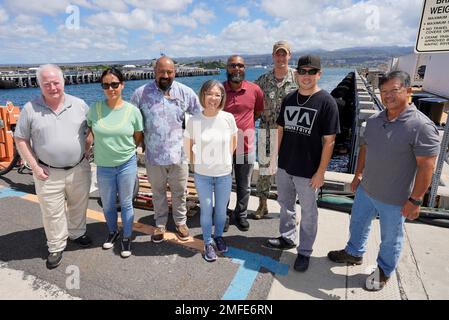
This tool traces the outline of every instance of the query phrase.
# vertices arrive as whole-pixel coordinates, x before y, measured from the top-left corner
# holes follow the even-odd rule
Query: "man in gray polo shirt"
[[[42,95],[27,103],[22,110],[15,131],[15,140],[17,148],[23,158],[32,168],[36,191],[41,208],[49,253],[46,264],[49,269],[55,268],[60,264],[68,237],[83,248],[90,245],[91,241],[86,234],[86,213],[88,202],[91,178],[90,163],[84,158],[85,150],[90,148],[92,142],[86,142],[86,132],[87,128],[86,115],[88,111],[88,107],[84,101],[64,93],[64,79],[61,69],[54,65],[44,65],[37,70],[37,77]]]
[[[440,143],[438,131],[432,121],[423,114],[413,105],[408,104],[411,92],[409,75],[401,71],[395,71],[386,75],[380,82],[380,90],[382,101],[387,109],[368,119],[364,136],[361,146],[354,179],[351,186],[356,193],[350,220],[350,237],[345,249],[328,253],[329,260],[340,263],[362,264],[372,220],[379,214],[381,234],[381,242],[377,260],[378,267],[366,280],[365,288],[370,291],[377,291],[383,288],[397,267],[403,243],[403,229],[405,218],[413,220],[418,217],[423,198],[430,184]]]

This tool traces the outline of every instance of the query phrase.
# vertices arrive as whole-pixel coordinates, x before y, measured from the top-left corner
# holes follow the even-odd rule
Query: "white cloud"
[[[202,8],[195,8],[190,15],[190,17],[202,24],[207,24],[214,20],[216,18],[214,13],[213,11]]]
[[[126,3],[121,0],[92,0],[95,9],[102,9],[117,12],[128,12],[128,7]]]
[[[354,46],[405,45],[411,45],[415,36],[420,13],[421,0],[398,0],[394,1],[384,0],[371,0],[355,3],[344,0],[331,2],[326,0],[320,1],[307,0],[299,2],[290,0],[278,0],[274,6],[272,1],[263,0],[261,5],[264,10],[279,19],[278,24],[270,27],[270,35],[283,36],[288,35],[292,40],[294,48],[302,50],[319,48],[326,49],[335,49]]]
[[[312,12],[316,12],[330,3],[341,2],[341,1],[322,0],[318,1],[314,0],[303,0],[299,1],[293,0],[278,0],[274,1],[270,0],[261,0],[261,8],[270,15],[279,18],[295,18],[299,20],[303,19],[308,14]]]
[[[244,4],[238,4],[240,5],[234,4],[236,5],[230,5],[227,7],[226,7],[225,11],[231,14],[235,15],[240,18],[249,18],[250,16],[250,12],[247,6],[242,5]],[[257,5],[258,4],[253,4],[253,7],[256,7]]]
[[[277,40],[269,37],[269,30],[267,27],[267,23],[261,20],[250,21],[244,20],[239,21],[235,21],[229,25],[216,35],[209,33],[198,35],[192,35],[188,34],[178,37],[173,35],[164,39],[163,41],[159,41],[152,44],[157,48],[161,48],[167,54],[174,57],[202,56],[240,54],[257,53],[263,53],[271,50],[272,44]]]
[[[242,40],[246,41],[250,39],[253,41],[260,41],[268,33],[267,22],[259,19],[253,21],[245,20],[241,20],[233,22],[223,29],[221,33],[224,39],[231,41],[238,41]]]
[[[182,11],[189,5],[194,1],[192,0],[125,0],[125,2],[137,8],[146,9],[150,9],[155,11],[172,12],[177,12]]]
[[[14,20],[17,24],[20,24],[37,25],[41,23],[41,19],[35,16],[22,14],[20,14],[16,16]]]
[[[171,17],[169,20],[171,24],[181,26],[187,27],[193,29],[197,28],[197,24],[196,20],[188,16],[184,16],[178,15],[177,16]]]
[[[198,24],[207,24],[216,18],[214,12],[206,9],[200,8],[196,8],[188,15],[181,15],[179,14],[175,16],[171,17],[164,18],[162,15],[159,20],[163,20],[170,24],[187,27],[193,29],[197,28]]]
[[[67,1],[51,1],[39,0],[35,1],[19,0],[6,0],[5,5],[12,11],[16,13],[34,14],[54,15],[59,12],[64,12],[68,4]]]
[[[123,30],[111,26],[107,26],[89,29],[90,28],[82,28],[78,30],[69,30],[61,26],[59,32],[60,36],[57,40],[59,45],[63,48],[64,51],[72,51],[81,53],[82,49],[86,51],[83,55],[87,53],[100,52],[105,52],[113,53],[117,51],[127,49],[127,40],[119,37],[119,35],[123,33]],[[98,49],[102,49],[102,51],[92,50],[92,48]]]
[[[217,43],[220,43],[221,39],[215,35],[210,35],[212,34],[198,36],[186,34],[178,38],[173,37],[164,39],[163,41],[156,41],[152,42],[151,46],[159,49],[166,54],[172,57],[200,56],[200,55],[207,56],[219,54],[226,54],[226,49],[217,47]]]
[[[44,37],[48,36],[48,32],[42,24],[40,24],[40,19],[36,17],[25,15],[20,14],[12,21],[8,25],[4,25],[0,26],[0,38],[9,39],[20,42],[22,40],[29,41],[30,38],[34,38],[39,41]]]
[[[111,26],[122,27],[127,29],[142,30],[154,31],[155,27],[155,22],[154,22],[152,13],[141,9],[137,9],[137,8],[128,13],[116,12],[102,12],[91,16],[87,18],[88,24],[98,27],[105,26]]]
[[[37,39],[45,37],[49,34],[44,27],[39,25],[26,25],[14,24],[6,26],[7,25],[0,26],[0,37],[4,37],[6,38],[5,34],[14,34],[16,38],[24,39],[26,40],[32,38]],[[11,37],[6,37],[9,38]]]
[[[86,0],[55,0],[51,1],[45,0],[36,0],[32,1],[24,0],[5,0],[5,7],[9,8],[13,12],[19,14],[31,14],[48,15],[53,16],[57,14],[65,13],[66,8],[71,5],[75,5],[88,8],[92,8],[92,5]]]
[[[98,49],[102,49],[112,51],[116,51],[128,49],[126,44],[116,42],[112,43],[100,42],[96,42],[94,45],[94,47]]]
[[[25,61],[32,59],[59,61],[119,60],[125,57],[135,59],[156,57],[161,51],[173,57],[270,53],[274,42],[283,39],[290,41],[294,52],[320,48],[329,50],[354,46],[413,45],[416,36],[422,0],[366,0],[356,2],[352,0],[276,0],[231,0],[222,13],[218,11],[217,1],[207,3],[201,0],[37,0],[30,2],[23,0],[4,0],[0,12],[0,39],[8,46],[1,53],[1,60]],[[69,30],[63,25],[66,17],[65,8],[70,3],[81,7],[81,29]],[[44,27],[55,23],[61,25],[55,30]],[[259,16],[261,9],[267,17]],[[8,21],[8,29],[3,25]]]
[[[0,7],[0,24],[7,22],[9,19],[9,17],[5,9],[4,9]]]

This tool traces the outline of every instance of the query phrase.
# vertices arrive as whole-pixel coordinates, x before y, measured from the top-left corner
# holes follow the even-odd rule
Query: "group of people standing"
[[[249,230],[248,207],[253,166],[256,158],[255,137],[255,121],[260,118],[258,149],[259,173],[257,188],[259,204],[253,218],[260,219],[268,214],[267,202],[273,174],[276,178],[280,209],[280,237],[267,239],[267,247],[283,250],[298,247],[294,270],[305,272],[308,268],[318,227],[317,191],[324,183],[324,174],[332,155],[336,134],[340,133],[338,109],[334,99],[317,85],[323,70],[319,56],[307,55],[299,58],[296,70],[288,67],[292,52],[288,41],[279,41],[274,44],[272,53],[274,68],[253,83],[245,79],[245,62],[242,56],[234,55],[227,60],[227,81],[209,80],[202,85],[198,95],[190,88],[175,80],[176,70],[173,60],[165,56],[158,59],[155,65],[155,79],[135,91],[129,103],[123,100],[124,77],[120,70],[112,67],[104,71],[100,79],[105,99],[88,107],[84,101],[65,93],[63,73],[56,65],[44,65],[38,69],[37,76],[42,95],[24,105],[15,133],[18,150],[31,167],[41,208],[49,253],[46,266],[51,269],[59,266],[68,238],[84,248],[92,243],[86,232],[86,212],[89,196],[91,171],[88,159],[93,148],[99,191],[107,224],[108,234],[102,248],[110,250],[121,237],[121,257],[130,257],[134,214],[132,198],[137,171],[136,148],[141,144],[145,152],[147,177],[152,186],[155,224],[152,243],[163,242],[169,215],[167,185],[171,193],[171,211],[176,227],[175,234],[183,242],[190,238],[187,222],[186,191],[190,164],[200,202],[205,261],[216,261],[218,252],[226,252],[228,247],[223,236],[232,221],[242,231]],[[392,196],[395,205],[411,195],[418,201],[423,195],[438,147],[434,127],[418,114],[417,110],[402,104],[405,113],[397,113],[400,108],[391,107],[396,117],[390,118],[390,105],[399,104],[390,96],[402,94],[408,83],[393,75],[381,85],[381,93],[388,112],[374,124],[391,123],[392,130],[409,119],[426,125],[417,128],[415,136],[404,128],[394,129],[401,132],[397,141],[379,141],[376,131],[385,129],[367,127],[367,139],[361,150],[354,185],[357,191],[355,208],[360,211],[369,201],[370,213],[363,218],[351,219],[351,238],[346,250],[329,253],[329,259],[338,262],[360,263],[371,219],[379,210],[388,216],[395,215],[395,227],[382,227],[389,236],[383,236],[379,264],[385,280],[397,265],[402,211],[413,220],[416,209],[408,205],[404,210],[376,205],[369,197],[390,203],[390,196],[377,189],[389,182],[371,178],[379,166],[391,166],[390,159],[408,161],[407,184],[398,178],[393,179],[401,190],[396,197]],[[228,210],[232,183],[232,172],[235,178],[237,200],[234,208]],[[396,159],[383,149],[395,148],[391,143],[405,143]],[[297,237],[298,220],[296,209],[296,198],[302,203],[299,241]],[[413,155],[417,156],[418,172],[414,190],[410,192],[416,166]],[[122,236],[118,227],[118,200],[121,208]],[[373,153],[383,159],[369,160]],[[426,165],[425,174],[418,169]],[[363,171],[362,185],[358,186]]]

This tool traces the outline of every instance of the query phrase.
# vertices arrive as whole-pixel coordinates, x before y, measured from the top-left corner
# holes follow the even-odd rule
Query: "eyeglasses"
[[[167,74],[169,76],[173,75],[176,72],[172,70],[158,70],[157,73],[159,75],[163,75]]]
[[[211,97],[213,98],[220,99],[224,96],[221,94],[205,93],[205,96]]]
[[[47,88],[50,88],[52,85],[56,87],[60,85],[60,82],[55,81],[53,82],[47,82],[43,83],[43,86]]]
[[[239,69],[245,68],[245,65],[240,63],[231,63],[233,64],[228,64],[228,67],[235,69],[236,68],[241,68]]]
[[[117,89],[120,85],[122,83],[118,82],[113,82],[109,83],[102,83],[101,85],[104,90],[106,90],[110,88],[111,86],[113,89]]]
[[[384,96],[391,94],[391,95],[395,95],[400,93],[404,87],[399,87],[401,88],[395,88],[391,90],[387,91],[388,90],[380,90],[381,95],[385,95]]]
[[[303,75],[307,75],[305,74],[311,75],[315,75],[321,70],[319,69],[312,69],[308,70],[300,68],[300,69],[296,70],[298,71],[298,74]]]

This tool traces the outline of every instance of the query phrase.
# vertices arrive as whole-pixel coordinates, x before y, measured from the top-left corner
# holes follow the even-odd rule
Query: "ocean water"
[[[0,105],[4,105],[8,101],[12,101],[14,105],[22,106],[36,96],[40,94],[40,88],[18,88],[16,89],[0,89]],[[67,85],[64,90],[70,94],[84,99],[89,106],[97,101],[104,99],[103,91],[98,83],[92,83],[90,84]],[[349,68],[325,68],[318,85],[329,92],[338,85],[338,84],[347,74],[354,70]],[[224,70],[221,70],[220,75],[192,77],[176,78],[176,80],[190,87],[198,93],[201,86],[206,80],[215,79],[222,81],[226,80],[226,74]],[[132,81],[126,81],[123,93],[124,99],[129,101],[135,89],[147,83],[149,80],[136,80]],[[261,75],[270,69],[258,68],[248,68],[246,71],[246,79],[252,81],[256,80]]]
[[[95,102],[104,99],[103,91],[99,83],[92,83],[90,84],[68,85],[65,88],[65,92],[84,99],[89,106]],[[39,88],[18,88],[16,89],[0,89],[0,105],[5,105],[6,101],[11,101],[16,105],[20,107],[41,93]],[[348,68],[329,68],[324,70],[318,85],[326,91],[331,92],[346,75],[355,70]],[[225,70],[221,70],[220,75],[206,76],[176,78],[176,80],[190,87],[198,93],[202,84],[206,81],[212,79],[216,79],[222,81],[226,80],[226,74]],[[347,154],[342,156],[334,156],[329,165],[328,171],[347,172],[349,159]],[[129,101],[135,89],[147,83],[150,80],[135,80],[125,82],[125,87],[122,93],[125,100]],[[246,71],[246,79],[250,81],[254,81],[261,75],[269,71],[269,69],[259,68],[248,68]],[[258,127],[258,120],[255,125]],[[257,131],[256,133],[256,142],[257,140]]]

